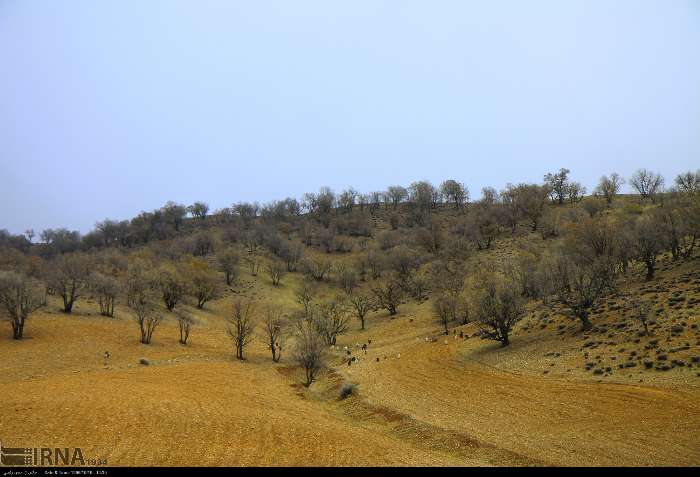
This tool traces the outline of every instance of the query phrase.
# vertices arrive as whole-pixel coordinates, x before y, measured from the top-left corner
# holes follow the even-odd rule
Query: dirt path
[[[431,440],[441,433],[449,433],[473,441],[491,463],[504,465],[535,463],[562,465],[700,465],[700,397],[698,393],[628,385],[567,381],[514,374],[502,371],[465,358],[459,347],[439,343],[416,343],[377,354],[389,356],[378,363],[372,358],[362,361],[360,365],[341,370],[347,379],[357,382],[365,405],[401,416],[408,416],[425,426],[425,439]]]

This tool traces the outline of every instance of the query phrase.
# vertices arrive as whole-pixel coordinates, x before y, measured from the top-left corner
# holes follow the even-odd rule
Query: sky
[[[350,185],[363,193],[424,179],[437,184],[450,177],[465,183],[477,199],[483,186],[503,187],[508,182],[540,182],[545,173],[565,167],[591,191],[601,175],[616,171],[626,177],[641,166],[662,173],[669,184],[678,172],[700,168],[700,0],[481,1],[403,0],[304,1],[0,0],[0,227],[14,233],[60,227],[88,232],[98,220],[130,218],[172,200],[186,204],[203,199],[215,209],[240,201],[264,202],[314,191],[325,185],[338,191]]]

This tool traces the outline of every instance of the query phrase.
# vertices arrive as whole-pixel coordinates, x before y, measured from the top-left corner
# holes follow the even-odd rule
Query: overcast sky
[[[590,191],[601,175],[616,171],[627,177],[639,166],[662,172],[670,183],[678,172],[700,168],[700,0],[481,1],[299,1],[0,0],[0,226],[13,232],[62,226],[86,232],[102,218],[125,219],[173,200],[187,204],[204,199],[215,209],[242,200],[267,201],[317,190],[321,185],[370,191],[426,178],[436,184],[448,177],[464,181],[476,197],[483,186],[503,187],[507,182],[540,181],[545,173],[566,166]]]

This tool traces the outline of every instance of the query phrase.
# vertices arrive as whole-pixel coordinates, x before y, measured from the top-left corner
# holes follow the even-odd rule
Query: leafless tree
[[[494,206],[488,206],[480,204],[474,207],[467,217],[464,228],[465,236],[480,250],[485,250],[490,249],[492,244],[501,231],[501,229]]]
[[[347,298],[354,315],[360,322],[362,331],[365,329],[367,314],[375,309],[376,305],[374,298],[369,295],[361,293],[353,293]]]
[[[193,258],[189,263],[186,269],[189,285],[189,292],[197,301],[197,308],[202,309],[207,302],[220,296],[220,287],[218,279],[215,272],[210,267],[207,262]]]
[[[284,263],[277,259],[272,258],[268,260],[266,266],[266,270],[271,281],[274,286],[279,286],[281,278],[283,277],[286,272],[286,267]]]
[[[54,261],[49,276],[49,286],[54,290],[62,297],[64,306],[62,310],[66,313],[71,313],[75,302],[88,288],[89,266],[89,261],[87,257],[81,254],[75,253],[58,256]]]
[[[338,206],[341,209],[346,212],[351,212],[356,203],[358,194],[352,187],[350,187],[339,194],[337,198]]]
[[[669,247],[668,234],[663,220],[659,212],[650,212],[638,218],[632,231],[634,239],[633,245],[634,258],[644,263],[647,269],[646,279],[650,280],[654,277],[656,266],[657,256]]]
[[[187,211],[194,217],[202,219],[205,219],[209,210],[209,205],[204,202],[198,201],[193,204],[187,207]]]
[[[13,339],[17,340],[22,339],[25,324],[30,314],[42,306],[45,302],[45,297],[41,288],[36,282],[23,274],[13,271],[0,271],[0,303],[3,307],[8,317],[12,327],[13,333]]]
[[[256,254],[250,254],[244,258],[250,270],[252,276],[257,276],[260,269],[261,261],[260,257]]]
[[[271,353],[273,362],[279,362],[284,345],[284,341],[286,328],[286,323],[283,314],[282,308],[278,306],[268,304],[265,308],[263,315],[264,338]]]
[[[452,179],[450,179],[443,182],[440,187],[440,190],[442,194],[448,202],[454,203],[456,208],[462,208],[468,200],[469,194],[468,190],[464,185],[464,184]]]
[[[319,333],[324,339],[327,345],[335,345],[338,336],[346,332],[349,325],[349,317],[346,309],[341,299],[335,298],[320,304],[316,309],[313,318]]]
[[[354,269],[345,263],[341,262],[335,265],[335,273],[339,286],[343,289],[346,294],[351,294],[353,290],[357,287],[358,277],[357,279],[357,274]]]
[[[90,288],[93,294],[97,296],[100,308],[100,314],[103,316],[114,317],[114,311],[115,303],[120,291],[119,281],[113,277],[99,272],[93,272],[89,277]]]
[[[570,183],[567,189],[567,195],[569,202],[573,204],[581,201],[586,193],[586,187],[580,183],[575,181]]]
[[[195,256],[204,257],[215,252],[215,240],[211,233],[207,231],[201,231],[192,236],[189,243],[191,252]]]
[[[637,191],[643,199],[651,199],[654,203],[658,193],[662,191],[664,183],[664,179],[660,174],[644,169],[639,169],[634,173],[630,179],[630,183]]]
[[[282,247],[280,251],[280,258],[286,262],[287,270],[289,272],[294,272],[297,270],[297,266],[299,262],[302,258],[304,249],[303,245],[299,243],[285,243]]]
[[[328,273],[331,269],[332,265],[331,261],[322,257],[306,257],[301,263],[302,272],[307,276],[317,281],[321,281]]]
[[[492,187],[488,186],[482,188],[482,194],[481,198],[479,202],[483,205],[487,206],[491,206],[499,202],[499,195],[496,189]]]
[[[371,248],[367,250],[367,251],[363,259],[370,274],[372,279],[376,279],[380,277],[382,273],[386,266],[386,257],[375,249]]]
[[[186,345],[192,328],[196,322],[195,318],[190,314],[183,310],[179,309],[176,311],[176,315],[178,322],[179,326],[180,336],[179,342],[184,345]]]
[[[304,281],[299,288],[295,292],[296,301],[303,306],[304,310],[304,316],[310,316],[310,310],[316,291],[314,286],[308,281]]]
[[[625,181],[618,173],[613,173],[609,176],[602,176],[595,190],[595,194],[604,197],[607,204],[610,205],[619,193]]]
[[[693,194],[700,191],[700,170],[696,170],[695,172],[689,171],[678,175],[675,179],[675,183],[677,187],[680,192]],[[31,238],[28,239],[31,241]]]
[[[539,224],[539,221],[543,214],[546,203],[546,198],[548,190],[547,186],[541,186],[533,184],[520,184],[516,190],[516,204],[519,211],[522,216],[529,220],[532,230],[536,231]]]
[[[444,327],[445,335],[449,335],[449,331],[448,327],[450,322],[454,321],[457,315],[457,298],[449,294],[440,294],[433,302],[433,311],[439,322]]]
[[[568,193],[569,184],[568,179],[569,170],[565,168],[561,168],[558,173],[549,173],[544,176],[545,183],[549,191],[553,202],[560,204],[564,204],[566,198]]]
[[[590,310],[607,289],[611,287],[614,274],[612,270],[614,264],[606,258],[597,258],[581,260],[575,252],[568,251],[556,254],[550,264],[551,266],[548,276],[551,281],[551,288],[562,303],[571,309],[576,318],[580,319],[584,331],[591,328],[589,317]]]
[[[648,337],[649,333],[648,325],[652,315],[652,304],[650,301],[636,298],[631,300],[630,301],[630,306],[632,317],[642,325],[644,329],[644,332]]]
[[[395,210],[401,202],[405,201],[408,197],[408,193],[407,189],[401,186],[390,186],[387,190],[386,195],[389,199]]]
[[[245,301],[237,301],[234,303],[232,316],[228,320],[228,334],[233,340],[236,352],[236,358],[240,360],[244,360],[244,348],[253,340],[254,324],[254,305],[252,301],[247,300]]]
[[[408,284],[413,274],[419,269],[421,262],[421,257],[415,250],[403,245],[399,245],[391,250],[388,254],[387,259],[390,269],[394,271],[400,283],[404,289],[408,289]]]
[[[231,286],[238,276],[238,265],[240,261],[240,257],[236,250],[232,248],[229,248],[219,253],[218,257],[219,267],[225,276],[227,286]]]
[[[478,278],[472,297],[475,319],[489,338],[499,341],[504,348],[510,343],[510,335],[512,328],[522,317],[524,312],[522,295],[518,292],[520,287],[512,282],[507,276],[501,277],[490,271],[484,271]]]
[[[149,275],[145,268],[145,264],[141,263],[134,263],[130,268],[127,275],[126,289],[127,291],[127,304],[134,314],[140,327],[141,343],[146,344],[150,344],[154,331],[160,323],[162,318],[154,303],[153,279]]]
[[[424,180],[411,183],[409,190],[409,197],[414,206],[423,211],[433,208],[436,203],[435,199],[437,191],[433,185],[429,182]]]
[[[305,319],[297,320],[294,330],[295,340],[294,359],[297,363],[305,372],[304,386],[309,387],[315,379],[318,372],[322,369],[325,364],[325,350],[322,339],[317,330],[316,326],[309,320]]]
[[[187,292],[187,283],[184,277],[185,273],[180,269],[170,264],[162,264],[157,271],[156,280],[156,284],[160,291],[163,302],[168,311],[172,311],[175,307],[182,299]]]
[[[387,310],[391,316],[396,315],[398,306],[403,298],[403,291],[399,280],[394,276],[392,276],[379,283],[374,287],[373,292],[377,300],[379,306]]]

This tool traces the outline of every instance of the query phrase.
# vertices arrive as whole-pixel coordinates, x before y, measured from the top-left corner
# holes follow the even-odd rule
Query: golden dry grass
[[[260,340],[251,345],[246,362],[236,362],[224,322],[234,298],[241,295],[294,308],[293,291],[300,274],[287,275],[278,289],[262,274],[255,278],[245,273],[236,291],[196,312],[199,322],[187,347],[178,343],[177,323],[169,317],[156,331],[152,345],[138,344],[138,327],[120,306],[116,320],[97,316],[94,303],[79,301],[73,316],[61,314],[55,301],[28,321],[25,340],[14,342],[7,332],[0,338],[0,403],[0,437],[8,446],[81,446],[87,458],[106,458],[110,465],[700,465],[700,368],[674,368],[666,373],[638,368],[601,377],[583,369],[583,337],[575,324],[554,313],[543,330],[534,314],[516,329],[510,348],[502,350],[492,342],[443,336],[427,304],[403,304],[396,319],[380,312],[370,315],[368,331],[353,330],[339,339],[340,349],[330,353],[331,370],[308,390],[299,385],[301,375],[292,366],[287,349],[280,364],[273,364]],[[697,264],[662,269],[659,280],[667,285],[659,300],[678,289],[694,291]],[[602,344],[596,350],[606,364],[621,346],[643,350],[647,337],[634,344],[634,331],[616,334],[616,345]],[[700,355],[696,334],[689,327],[665,346],[692,342],[682,356]],[[345,380],[359,384],[356,395],[340,402],[337,390]],[[696,307],[673,311],[690,325],[699,323]],[[612,323],[621,318],[608,309],[593,317],[595,323]],[[347,367],[342,346],[349,346],[361,361]],[[354,345],[372,339],[367,356],[356,350]],[[663,322],[654,333],[661,339],[672,338]],[[101,354],[108,349],[113,356],[105,369]],[[632,282],[626,291],[638,292],[644,284]],[[327,297],[337,291],[323,285],[319,292]],[[141,356],[153,361],[149,367],[137,364]],[[476,329],[470,324],[463,328],[471,335]],[[560,356],[545,356],[555,350]]]

